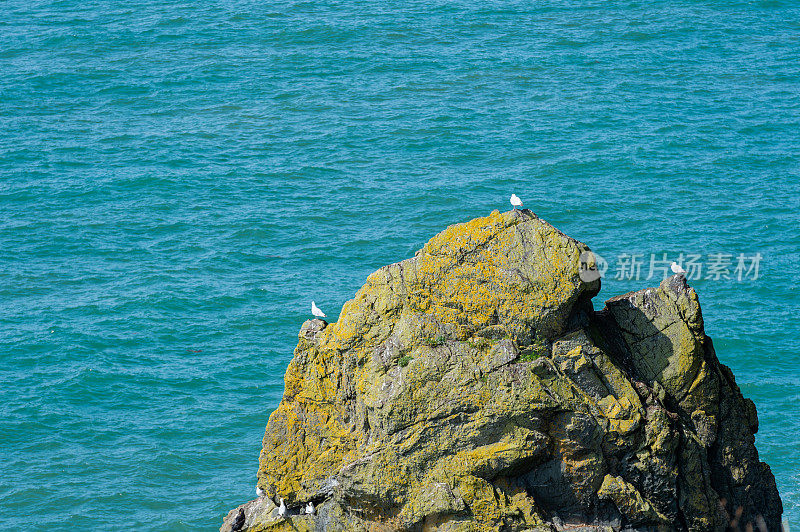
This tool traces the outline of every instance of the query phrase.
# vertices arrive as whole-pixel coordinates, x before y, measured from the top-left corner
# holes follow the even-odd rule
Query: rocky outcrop
[[[704,328],[697,296],[680,275],[667,279],[657,287],[612,298],[601,312],[594,312],[591,301],[601,285],[580,269],[592,260],[586,245],[571,239],[527,210],[499,213],[450,227],[433,238],[414,257],[379,269],[344,307],[336,324],[313,319],[303,324],[295,354],[286,372],[284,397],[266,427],[257,480],[266,495],[230,511],[221,530],[442,530],[725,530],[730,527],[779,530],[782,507],[770,468],[759,460],[753,438],[758,426],[754,404],[742,396],[729,369],[719,362]],[[279,517],[275,502],[284,497],[289,515]],[[299,513],[309,500],[317,506],[314,516]]]

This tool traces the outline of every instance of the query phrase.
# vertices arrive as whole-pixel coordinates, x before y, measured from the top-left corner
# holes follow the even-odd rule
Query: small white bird
[[[280,505],[278,509],[278,514],[281,518],[285,518],[287,514],[287,509],[283,498],[280,498]]]
[[[515,210],[517,207],[521,207],[523,206],[523,202],[521,200],[516,194],[512,194],[510,198],[510,202],[514,208]]]
[[[325,313],[322,312],[316,305],[314,301],[312,301],[311,304],[311,311],[314,316],[319,318],[326,317],[327,317]]]
[[[314,515],[315,511],[314,505],[312,501],[309,501],[305,508],[305,514],[310,515]]]
[[[261,487],[257,486],[256,487],[256,492],[258,497],[263,497],[265,494],[265,492]]]
[[[686,275],[684,274],[688,273],[679,265],[675,262],[671,262],[671,269],[673,273]]]

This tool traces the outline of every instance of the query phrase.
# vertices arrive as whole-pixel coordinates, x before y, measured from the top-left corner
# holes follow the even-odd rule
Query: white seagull
[[[686,275],[684,274],[688,273],[679,265],[675,262],[671,262],[671,269],[673,273]]]
[[[309,501],[305,508],[305,513],[308,515],[312,515],[316,512],[315,511],[314,505],[312,501]]]
[[[314,316],[318,318],[328,317],[326,315],[326,314],[321,311],[316,305],[314,301],[312,301],[311,304],[311,311]]]
[[[278,514],[281,518],[285,518],[287,514],[287,509],[283,498],[280,498],[280,505],[278,509]]]
[[[521,200],[516,194],[512,194],[510,198],[510,202],[514,208],[515,210],[517,207],[521,207],[523,206],[523,202]]]
[[[256,492],[258,497],[262,497],[265,495],[265,491],[261,488],[258,486],[256,486]]]

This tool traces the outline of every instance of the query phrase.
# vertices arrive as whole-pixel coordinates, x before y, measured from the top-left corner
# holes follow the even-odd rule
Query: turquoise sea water
[[[800,214],[800,7],[792,1],[735,2],[506,2],[222,1],[6,0],[0,8],[0,528],[6,530],[214,530],[227,510],[253,497],[258,454],[267,417],[282,396],[282,378],[312,298],[333,318],[374,269],[407,257],[446,225],[509,208],[508,197],[514,191],[539,215],[596,250],[611,263],[596,307],[612,295],[648,286],[649,254],[732,254],[731,280],[695,279],[709,335],[759,413],[758,450],[775,472],[789,522],[800,527],[800,325]],[[614,279],[623,252],[643,254],[642,279]],[[735,280],[737,254],[762,254],[758,279]]]

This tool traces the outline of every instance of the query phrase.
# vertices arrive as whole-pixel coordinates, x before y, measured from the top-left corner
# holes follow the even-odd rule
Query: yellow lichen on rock
[[[753,456],[752,434],[757,428],[757,418],[716,358],[704,330],[696,294],[676,277],[655,288],[610,299],[605,310],[595,313],[589,300],[599,291],[599,281],[582,281],[579,261],[588,247],[566,236],[529,211],[520,210],[487,216],[452,226],[435,236],[413,257],[377,270],[343,307],[335,324],[313,319],[303,323],[292,360],[286,372],[284,397],[269,419],[259,460],[258,485],[267,495],[241,506],[247,531],[266,530],[439,530],[443,532],[490,530],[550,530],[561,516],[577,522],[609,522],[645,528],[686,521],[693,530],[717,530],[725,520],[714,512],[715,487],[737,501],[746,497],[724,483],[756,482],[770,502],[769,479]],[[289,508],[288,519],[279,518],[273,499],[284,498]],[[316,503],[317,516],[303,516],[298,511],[309,501]],[[229,513],[222,530],[229,532],[239,513]],[[709,463],[723,471],[712,478]],[[776,521],[774,507],[768,515],[770,524]],[[724,416],[744,422],[722,423]],[[756,505],[745,501],[750,516]]]
[[[298,501],[319,495],[329,479],[346,471],[361,471],[361,467],[347,468],[361,458],[368,445],[370,427],[373,423],[393,432],[407,430],[403,441],[396,444],[412,453],[418,450],[414,443],[423,437],[426,420],[454,411],[471,412],[493,411],[493,391],[488,383],[479,381],[482,370],[476,360],[442,357],[437,348],[446,342],[464,342],[486,328],[505,336],[516,346],[529,343],[535,336],[558,335],[581,294],[592,295],[598,288],[597,283],[584,283],[579,276],[578,256],[587,247],[565,236],[527,211],[493,212],[487,217],[450,227],[432,239],[414,257],[371,273],[362,289],[343,306],[338,322],[325,326],[312,322],[305,324],[295,357],[286,375],[284,400],[270,418],[260,461],[259,484],[271,494]],[[369,469],[390,491],[403,492],[411,480],[384,470]],[[410,364],[392,367],[400,357],[385,360],[374,353],[389,351],[388,341],[398,353],[405,351]],[[465,461],[480,469],[482,462],[501,458],[484,456],[476,450],[464,455]],[[542,396],[537,379],[528,379],[532,398]]]
[[[622,513],[625,516],[629,519],[632,524],[637,525],[643,523],[661,522],[663,524],[668,524],[667,519],[659,514],[634,486],[620,477],[607,474],[604,478],[603,482],[598,492],[599,499],[607,499],[612,501]]]

